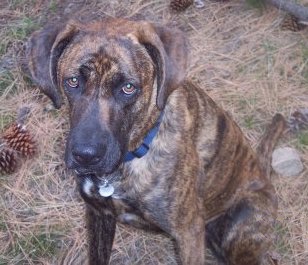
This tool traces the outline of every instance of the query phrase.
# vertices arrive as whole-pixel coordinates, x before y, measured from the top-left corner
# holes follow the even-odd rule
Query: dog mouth
[[[100,162],[95,165],[83,165],[79,163],[71,156],[73,155],[68,154],[65,158],[66,167],[74,172],[77,177],[88,176],[95,176],[98,178],[109,178],[108,176],[113,174],[114,172],[118,171],[118,169],[122,163],[122,159],[118,159],[116,160],[114,159],[110,161],[102,159]]]
[[[123,158],[122,152],[113,152],[107,156],[107,154],[102,157],[100,157],[96,160],[90,161],[77,159],[79,158],[75,156],[71,150],[73,148],[67,148],[65,156],[65,163],[67,168],[71,170],[75,173],[77,177],[88,176],[95,176],[98,178],[109,178],[108,175],[112,175],[120,167],[123,162],[122,156]]]
[[[74,172],[76,177],[81,178],[85,178],[85,177],[89,178],[93,178],[102,179],[106,178],[106,174],[101,174],[100,171],[94,171],[94,170],[78,168],[79,169],[74,169],[73,172]],[[109,175],[108,173],[107,176]]]
[[[98,174],[94,171],[88,169],[84,169],[80,168],[78,169],[74,169],[73,171],[77,177],[87,176],[96,175]]]
[[[78,179],[83,179],[87,178],[92,180],[96,182],[106,182],[111,183],[119,179],[120,174],[118,168],[118,166],[116,169],[111,172],[105,173],[105,170],[104,173],[99,170],[94,170],[83,168],[73,169],[74,174],[75,172],[75,177]]]

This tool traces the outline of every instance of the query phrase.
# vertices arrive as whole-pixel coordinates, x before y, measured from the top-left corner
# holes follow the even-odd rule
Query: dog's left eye
[[[125,84],[122,88],[122,92],[126,95],[133,95],[137,90],[137,88],[133,85],[130,83]]]
[[[79,84],[79,81],[77,77],[73,77],[69,78],[66,80],[66,84],[70,87],[73,88],[77,88]]]

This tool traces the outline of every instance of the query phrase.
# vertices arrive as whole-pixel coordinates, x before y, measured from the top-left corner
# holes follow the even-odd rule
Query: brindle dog
[[[273,222],[275,218],[277,205],[275,193],[267,172],[273,145],[283,130],[284,120],[281,115],[276,115],[268,132],[261,145],[259,155],[254,152],[238,126],[203,90],[185,79],[187,46],[185,38],[179,31],[145,22],[120,19],[108,19],[84,24],[71,20],[64,25],[52,25],[32,35],[28,50],[29,68],[33,78],[53,101],[56,107],[60,107],[63,92],[69,101],[71,127],[67,142],[66,155],[67,166],[77,172],[77,180],[81,194],[87,205],[87,222],[89,238],[89,264],[108,264],[117,221],[140,228],[165,232],[173,237],[178,253],[179,263],[186,265],[206,264],[205,255],[206,244],[223,264],[242,265],[260,265],[271,243]],[[144,144],[145,138],[152,133],[146,151],[129,161],[125,160],[126,155]]]

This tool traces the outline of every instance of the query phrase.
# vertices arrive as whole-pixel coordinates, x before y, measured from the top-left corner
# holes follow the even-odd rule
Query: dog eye
[[[68,79],[67,78],[66,83],[67,85],[72,88],[77,88],[79,84],[79,82],[77,77],[72,77]]]
[[[128,84],[125,84],[122,88],[123,93],[126,95],[133,95],[137,90],[135,86],[130,83],[126,83]]]

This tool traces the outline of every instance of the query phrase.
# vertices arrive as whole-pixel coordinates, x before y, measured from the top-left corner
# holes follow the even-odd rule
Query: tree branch
[[[267,0],[265,1],[279,9],[284,11],[296,17],[299,21],[299,23],[303,23],[304,24],[308,23],[308,7],[305,7],[289,0]]]

